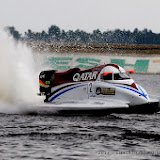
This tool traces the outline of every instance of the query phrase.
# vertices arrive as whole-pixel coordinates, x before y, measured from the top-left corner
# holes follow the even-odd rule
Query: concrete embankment
[[[121,66],[127,70],[135,70],[136,73],[160,73],[160,45],[132,45],[110,44],[75,44],[53,43],[37,43],[29,43],[30,46],[34,51],[42,53],[45,58],[45,63],[49,64],[52,68],[56,69],[63,70],[69,69],[73,67],[78,67],[82,69],[87,69],[101,64],[110,63],[115,63]]]

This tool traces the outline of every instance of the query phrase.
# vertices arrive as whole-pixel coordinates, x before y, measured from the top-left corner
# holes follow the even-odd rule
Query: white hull
[[[39,110],[51,110],[61,112],[67,111],[70,112],[82,112],[86,113],[94,111],[95,113],[101,111],[105,113],[116,112],[128,112],[153,113],[159,111],[160,107],[159,103],[160,99],[159,97],[153,96],[148,95],[146,91],[139,85],[134,82],[126,73],[124,69],[114,64],[110,64],[102,66],[96,67],[89,70],[84,71],[80,71],[76,68],[70,70],[63,73],[56,73],[56,71],[45,71],[40,74],[41,81],[41,86],[40,90],[41,94],[40,95],[44,92],[46,105],[39,107]],[[47,78],[46,79],[47,75],[51,77],[52,81],[50,81],[49,82]],[[46,85],[42,81],[47,82]],[[52,87],[50,84],[52,83]]]

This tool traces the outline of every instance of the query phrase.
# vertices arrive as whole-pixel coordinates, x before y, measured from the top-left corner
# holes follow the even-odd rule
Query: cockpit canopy
[[[136,85],[132,78],[130,78],[130,75],[129,77],[128,72],[133,73],[135,72],[133,71],[127,71],[127,72],[121,67],[115,64],[109,64],[105,67],[104,67],[100,73],[99,80],[100,80],[112,83],[120,84],[129,86],[137,90],[138,90]]]
[[[101,72],[101,79],[104,80],[122,80],[131,79],[127,72],[121,67],[116,65],[108,65],[110,66],[106,66]]]
[[[114,73],[102,74],[101,79],[106,80],[121,80],[130,79],[129,75],[125,72],[121,72],[123,73]]]

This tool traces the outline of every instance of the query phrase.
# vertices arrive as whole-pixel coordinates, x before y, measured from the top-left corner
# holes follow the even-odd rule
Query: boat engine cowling
[[[51,89],[55,76],[54,76],[56,71],[54,70],[51,70],[47,71],[42,71],[39,75],[39,86],[40,94],[38,95],[48,95],[46,94],[51,93]]]

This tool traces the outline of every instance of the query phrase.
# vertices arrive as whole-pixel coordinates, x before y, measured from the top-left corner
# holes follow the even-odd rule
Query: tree
[[[59,41],[61,32],[59,27],[58,27],[54,25],[53,25],[48,29],[48,33],[50,41]]]
[[[63,29],[60,36],[60,42],[66,42],[67,35],[65,31]]]
[[[103,43],[103,40],[101,31],[98,29],[96,30],[94,30],[91,36],[92,42],[95,43]]]
[[[30,29],[26,32],[25,33],[25,38],[24,39],[28,41],[32,41],[33,39],[33,34],[31,30]]]
[[[102,32],[98,29],[93,31],[92,33],[88,33],[84,31],[78,29],[75,31],[71,30],[67,31],[62,30],[58,27],[54,25],[53,25],[48,28],[48,32],[43,31],[41,32],[34,32],[29,29],[25,34],[23,38],[20,33],[13,27],[6,27],[7,31],[17,40],[36,41],[55,42],[77,43],[109,43],[128,44],[160,44],[160,34],[153,33],[151,30],[145,29],[141,31],[136,28],[135,28],[133,32],[124,30],[117,29],[115,30],[110,30],[103,32]]]
[[[19,40],[20,40],[21,36],[21,35],[13,26],[10,26],[5,28],[10,34],[11,35],[12,35],[14,39]]]
[[[48,34],[44,31],[42,31],[41,34],[41,41],[45,41],[45,43],[48,39]]]

